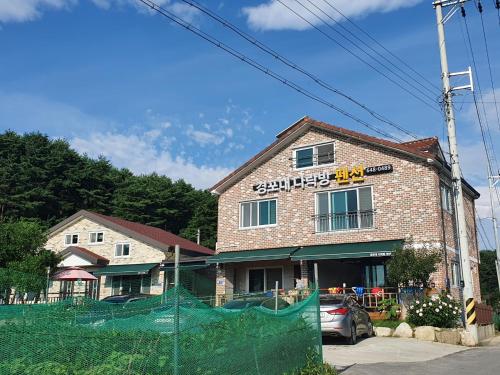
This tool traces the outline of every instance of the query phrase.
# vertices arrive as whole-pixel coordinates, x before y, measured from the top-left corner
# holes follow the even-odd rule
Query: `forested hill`
[[[47,228],[78,211],[84,209],[118,217],[161,228],[195,241],[197,228],[201,229],[202,244],[213,249],[216,241],[217,199],[207,191],[198,190],[182,180],[174,181],[167,177],[155,174],[135,176],[128,169],[117,169],[105,158],[94,159],[78,154],[63,140],[51,140],[48,136],[38,133],[19,135],[14,132],[8,131],[0,135],[0,221],[28,218],[39,219]]]

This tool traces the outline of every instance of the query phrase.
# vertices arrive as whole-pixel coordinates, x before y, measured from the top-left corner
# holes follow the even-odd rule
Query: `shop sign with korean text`
[[[335,170],[335,173],[330,173],[323,171],[308,175],[302,174],[295,177],[286,177],[272,181],[258,183],[253,186],[253,190],[260,195],[264,195],[268,193],[283,191],[289,192],[293,189],[299,188],[303,189],[308,188],[325,187],[330,186],[331,181],[334,180],[340,185],[344,185],[352,183],[359,183],[365,181],[365,176],[387,173],[390,173],[394,170],[392,164],[370,167],[363,167],[363,165],[358,165],[351,168],[345,167],[340,167]]]

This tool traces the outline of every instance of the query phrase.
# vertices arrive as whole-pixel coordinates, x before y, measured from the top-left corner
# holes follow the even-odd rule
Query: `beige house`
[[[218,216],[218,241],[215,256],[208,261],[218,265],[217,293],[224,294],[260,292],[274,288],[276,282],[285,290],[306,284],[313,279],[313,263],[319,264],[319,283],[321,288],[356,288],[360,291],[387,288],[386,263],[394,249],[412,237],[416,248],[439,250],[442,255],[442,263],[432,279],[437,289],[444,289],[448,286],[455,295],[459,295],[461,276],[450,169],[436,137],[401,143],[392,142],[321,122],[305,117],[278,134],[275,141],[212,188],[213,193],[219,195]],[[475,218],[475,201],[480,195],[467,181],[463,181],[467,218],[475,296],[480,301],[478,270],[478,249]]]
[[[124,294],[162,294],[166,282],[165,273],[160,264],[173,260],[173,247],[178,244],[181,248],[181,261],[190,263],[197,259],[204,260],[208,256],[214,254],[212,250],[158,228],[92,212],[81,210],[50,229],[46,248],[60,254],[62,258],[58,268],[74,266],[82,267],[99,279],[95,282],[52,282],[49,291],[49,296],[59,298],[72,294],[85,294],[93,298],[100,299],[111,295]]]

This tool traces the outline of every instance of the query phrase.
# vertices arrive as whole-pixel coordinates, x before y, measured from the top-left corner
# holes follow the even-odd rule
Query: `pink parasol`
[[[86,281],[90,281],[97,280],[97,278],[88,272],[81,268],[77,267],[69,267],[56,273],[52,278],[53,280],[64,281],[79,281],[77,280]]]

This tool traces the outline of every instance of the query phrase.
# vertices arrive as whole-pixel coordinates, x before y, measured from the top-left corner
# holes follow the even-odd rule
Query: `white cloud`
[[[45,11],[52,10],[56,10],[69,9],[77,4],[79,0],[0,0],[0,22],[23,22],[32,21],[41,17]],[[197,9],[186,4],[177,1],[165,0],[155,0],[154,2],[170,11],[178,16],[183,18],[189,22],[193,21],[199,12]],[[101,9],[106,10],[116,7],[132,6],[140,12],[153,14],[152,10],[136,0],[91,0],[93,4]]]
[[[22,22],[34,20],[42,16],[44,10],[56,10],[67,9],[73,5],[76,4],[77,0],[0,0],[0,22]]]
[[[97,157],[101,155],[109,159],[115,166],[129,168],[134,174],[146,174],[154,172],[166,175],[175,180],[183,179],[199,188],[208,188],[231,172],[231,169],[220,167],[199,166],[181,156],[173,157],[168,150],[158,150],[150,137],[137,135],[126,135],[109,132],[95,132],[84,138],[76,137],[70,141],[73,148],[92,157]]]
[[[199,15],[199,10],[187,4],[178,1],[164,0],[153,0],[155,4],[156,4],[170,11],[176,15],[183,18],[188,22],[192,22],[198,13]],[[95,5],[103,9],[107,10],[114,6],[117,7],[131,6],[135,7],[138,11],[142,12],[146,12],[152,14],[156,14],[153,10],[137,0],[91,0]]]
[[[202,146],[208,145],[210,144],[219,145],[225,141],[225,137],[220,135],[204,131],[195,130],[191,124],[187,129],[186,133],[191,139]]]
[[[250,27],[257,30],[281,30],[285,29],[300,30],[304,30],[312,27],[276,0],[271,0],[256,6],[246,7],[242,9],[243,13],[247,18],[247,22]],[[356,17],[365,16],[371,13],[380,12],[389,12],[401,8],[414,6],[423,0],[337,0],[333,5],[348,17]],[[284,3],[313,24],[317,25],[322,22],[293,0],[283,0]],[[316,6],[335,19],[340,19],[340,15],[323,0],[311,0]],[[305,6],[325,20],[331,21],[316,8],[307,2],[302,2]]]

